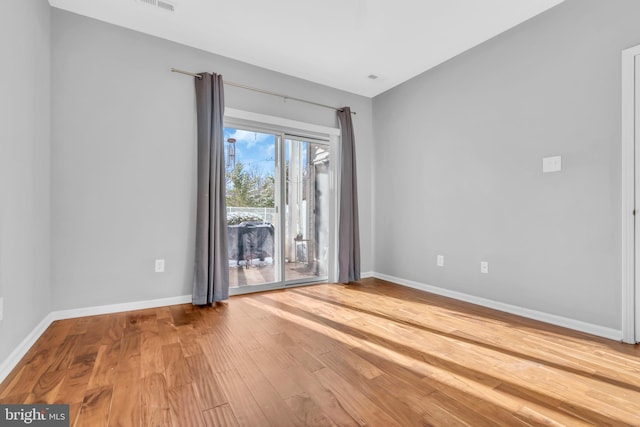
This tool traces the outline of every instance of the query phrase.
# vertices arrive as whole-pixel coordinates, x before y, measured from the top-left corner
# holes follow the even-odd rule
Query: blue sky
[[[236,138],[236,163],[240,162],[245,165],[245,170],[254,170],[265,176],[275,174],[275,135],[266,133],[256,132],[232,128],[224,128],[225,154],[225,158],[227,155],[227,149],[230,144],[226,141],[230,138]]]
[[[224,130],[225,152],[225,159],[227,158],[228,138],[235,138],[236,154],[236,163],[242,162],[246,170],[250,171],[255,170],[264,176],[275,175],[275,160],[276,152],[275,148],[276,136],[272,134],[225,127]],[[306,164],[307,143],[302,143],[301,163]],[[289,155],[289,144],[286,144],[285,155],[285,161],[288,161]]]

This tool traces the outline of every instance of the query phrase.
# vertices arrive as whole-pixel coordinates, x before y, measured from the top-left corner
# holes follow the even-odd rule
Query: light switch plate
[[[562,161],[561,156],[555,156],[543,158],[543,173],[558,172],[562,170]]]
[[[165,271],[165,260],[163,259],[156,259],[155,262],[155,272],[157,273],[161,273]]]
[[[442,255],[437,255],[437,266],[443,267],[444,265],[444,256]]]
[[[4,319],[3,318],[3,305],[4,299],[2,298],[0,298],[0,320]]]

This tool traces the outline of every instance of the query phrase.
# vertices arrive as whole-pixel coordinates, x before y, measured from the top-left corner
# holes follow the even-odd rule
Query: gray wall
[[[0,71],[0,297],[4,297],[4,318],[0,323],[0,362],[4,360],[50,311],[50,187],[49,183],[50,123],[50,54],[49,7],[46,0],[10,1],[12,11],[0,13],[0,50],[3,64]]]
[[[391,90],[374,98],[375,172],[375,267],[377,272],[615,329],[621,328],[621,161],[620,122],[621,50],[640,43],[640,2],[629,0],[569,0],[547,12]],[[542,174],[541,158],[561,154],[564,166],[562,173]],[[479,261],[489,261],[489,275],[480,275]],[[435,267],[436,254],[445,254],[445,268]]]
[[[169,72],[171,67],[195,71],[214,71],[222,74],[225,79],[331,105],[349,105],[358,113],[354,123],[357,141],[363,256],[363,270],[372,271],[371,215],[372,129],[371,100],[207,53],[181,45],[54,9],[52,15],[52,285],[54,309],[64,309],[144,300],[190,294],[193,258],[195,145],[195,116],[193,78]],[[235,108],[328,126],[337,127],[336,112],[227,86],[225,96],[227,107]],[[166,259],[166,273],[158,274],[153,271],[154,258]]]

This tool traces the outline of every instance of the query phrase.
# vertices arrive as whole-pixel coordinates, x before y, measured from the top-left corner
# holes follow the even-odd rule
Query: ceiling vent
[[[157,0],[157,7],[168,11],[173,12],[175,11],[175,5],[169,2],[168,2],[161,0]]]
[[[171,2],[164,0],[135,0],[139,3],[140,3],[160,9],[171,12],[175,12],[175,4]]]

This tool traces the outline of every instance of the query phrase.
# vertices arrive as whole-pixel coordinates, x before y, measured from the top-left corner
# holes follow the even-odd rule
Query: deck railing
[[[265,208],[243,207],[227,207],[227,215],[233,214],[237,214],[248,213],[260,217],[262,220],[262,222],[266,222],[274,224],[275,220],[276,212],[275,208]]]

